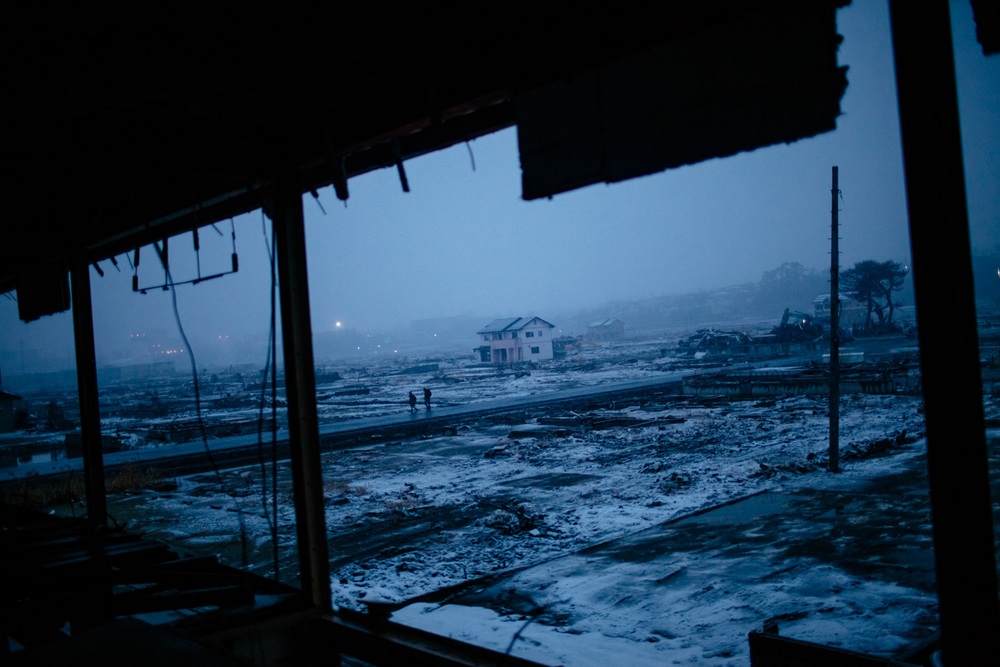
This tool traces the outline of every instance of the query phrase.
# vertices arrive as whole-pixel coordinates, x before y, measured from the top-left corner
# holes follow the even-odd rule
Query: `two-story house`
[[[863,326],[865,322],[867,309],[866,304],[840,292],[839,296],[840,310],[838,321],[840,327],[850,328],[854,326]],[[830,294],[820,294],[813,301],[815,317],[826,322],[830,322],[832,298]]]
[[[554,325],[538,317],[523,318],[519,317],[495,320],[477,332],[484,344],[477,348],[481,362],[510,363],[553,359],[552,335]]]

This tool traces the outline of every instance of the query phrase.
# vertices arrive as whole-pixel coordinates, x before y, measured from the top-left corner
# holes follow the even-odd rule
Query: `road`
[[[558,391],[540,395],[520,396],[426,410],[409,411],[324,425],[320,426],[320,444],[325,449],[336,449],[371,440],[372,436],[389,434],[393,437],[408,437],[435,432],[467,421],[532,409],[593,405],[637,395],[648,397],[680,393],[684,377],[698,372],[691,371],[655,378]],[[105,471],[131,464],[155,464],[169,474],[184,474],[257,462],[261,446],[270,451],[273,435],[266,433],[262,444],[256,434],[243,435],[104,454]],[[0,470],[0,484],[25,479],[78,472],[82,471],[82,458],[72,458],[25,464]],[[274,436],[279,458],[288,458],[289,432],[283,429]]]
[[[404,438],[433,433],[469,421],[521,411],[573,406],[581,409],[637,395],[648,398],[682,391],[684,377],[718,372],[726,367],[716,366],[709,368],[686,370],[652,378],[498,399],[411,412],[404,408],[398,413],[320,425],[320,446],[327,451],[372,441],[373,436]],[[238,466],[258,461],[263,447],[267,457],[271,456],[272,437],[280,460],[288,457],[289,432],[283,429],[273,435],[265,432],[263,444],[256,433],[116,452],[105,453],[104,461],[106,471],[132,464],[154,464],[165,474],[184,474]],[[82,472],[82,458],[69,458],[50,461],[34,462],[0,469],[0,484],[31,478]],[[842,348],[842,354],[862,350],[868,358],[888,356],[916,342],[909,339],[893,338],[855,342]],[[812,352],[801,356],[747,362],[742,360],[733,365],[742,370],[777,366],[788,369],[816,360],[823,352]]]

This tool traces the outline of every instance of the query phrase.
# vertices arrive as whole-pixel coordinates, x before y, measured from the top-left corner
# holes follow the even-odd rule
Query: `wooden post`
[[[287,175],[276,184],[273,223],[275,228],[284,356],[284,368],[288,406],[289,438],[293,476],[301,586],[310,596],[313,606],[325,612],[332,608],[329,574],[328,551],[320,456],[318,419],[316,407],[315,368],[312,343],[302,196],[296,177]]]
[[[71,268],[71,292],[78,391],[80,412],[84,478],[87,507],[87,521],[93,529],[107,526],[107,508],[98,391],[89,263],[78,259]]]
[[[829,472],[840,472],[839,447],[839,378],[840,374],[839,355],[839,311],[840,307],[839,292],[839,237],[838,202],[839,189],[838,184],[838,166],[832,166],[831,241],[831,270],[830,319],[831,323],[830,340],[830,388],[829,419],[830,423],[829,446]]]
[[[992,511],[969,231],[950,18],[947,0],[920,2],[889,0],[909,221],[925,413],[929,479],[941,632],[941,656],[944,666],[1000,665],[1000,621]]]

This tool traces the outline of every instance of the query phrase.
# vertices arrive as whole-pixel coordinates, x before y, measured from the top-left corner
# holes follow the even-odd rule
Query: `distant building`
[[[856,325],[864,325],[868,308],[865,303],[840,293],[839,297],[840,305],[840,310],[838,322],[840,327],[845,327],[849,328]],[[814,314],[818,320],[830,322],[832,298],[830,294],[820,294],[813,300]]]
[[[15,431],[14,405],[14,401],[21,400],[21,396],[0,390],[0,433]]]
[[[600,321],[594,322],[588,325],[588,337],[594,340],[621,340],[624,336],[624,323],[618,319],[606,319]]]
[[[168,377],[176,375],[175,361],[157,361],[156,362],[136,363],[112,364],[102,366],[97,369],[98,378],[100,382],[110,382],[136,380],[160,377]]]
[[[554,325],[538,317],[524,318],[519,317],[495,320],[477,332],[484,344],[476,349],[481,362],[492,363],[512,363],[530,361],[548,360],[553,358],[552,335]]]

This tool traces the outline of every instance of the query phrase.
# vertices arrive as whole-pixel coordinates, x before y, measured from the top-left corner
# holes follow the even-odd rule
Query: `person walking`
[[[425,387],[423,389],[423,398],[426,410],[430,410],[430,406],[431,392],[432,391]]]
[[[416,411],[416,407],[417,399],[415,394],[410,390],[408,398],[411,412]]]

